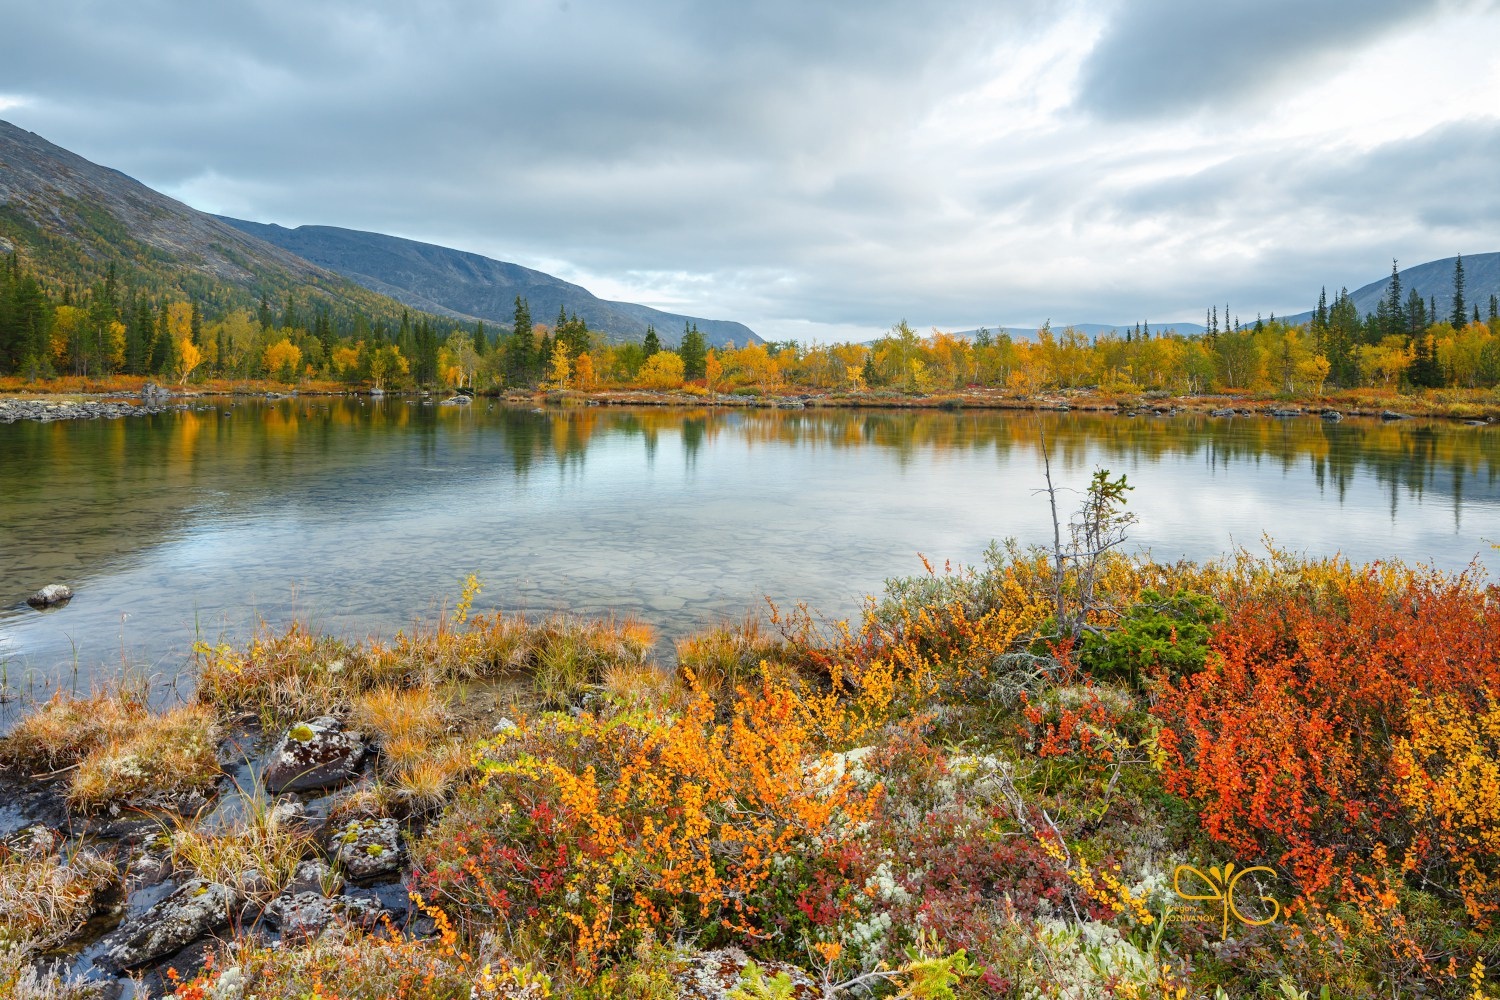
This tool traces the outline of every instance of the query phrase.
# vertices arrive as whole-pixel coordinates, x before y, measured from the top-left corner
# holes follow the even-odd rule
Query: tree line
[[[1310,320],[1296,325],[1273,317],[1244,324],[1211,306],[1201,335],[1151,330],[1149,323],[1099,336],[1044,325],[1033,341],[980,329],[972,338],[935,330],[921,336],[903,320],[871,344],[801,345],[794,341],[709,348],[705,336],[690,322],[672,346],[652,327],[640,343],[613,343],[561,309],[551,325],[534,321],[528,300],[516,297],[510,330],[403,311],[398,321],[330,311],[326,305],[288,295],[275,306],[262,296],[257,307],[220,309],[119,282],[113,267],[91,287],[49,286],[27,271],[13,252],[0,261],[0,373],[31,380],[61,375],[104,378],[121,373],[181,383],[207,379],[322,380],[387,388],[442,386],[477,391],[514,388],[699,387],[706,391],[772,391],[789,385],[831,391],[878,389],[925,393],[987,386],[1021,394],[1088,387],[1114,392],[1162,390],[1189,394],[1228,389],[1321,394],[1329,387],[1486,388],[1500,384],[1500,304],[1490,295],[1486,310],[1466,299],[1462,257],[1456,262],[1451,309],[1439,316],[1435,299],[1403,285],[1394,263],[1391,285],[1375,310],[1361,317],[1347,290],[1320,298]]]

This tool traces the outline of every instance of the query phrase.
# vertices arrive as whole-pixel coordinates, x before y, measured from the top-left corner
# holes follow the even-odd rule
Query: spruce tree
[[[1495,294],[1491,294],[1489,301],[1488,319],[1493,321],[1500,317],[1500,298]]]
[[[511,336],[506,341],[505,369],[507,381],[513,384],[520,384],[526,381],[532,366],[532,348],[533,344],[532,321],[528,301],[516,296]]]
[[[1411,333],[1410,328],[1406,326],[1401,292],[1402,288],[1398,269],[1397,260],[1393,257],[1392,264],[1392,273],[1385,300],[1386,307],[1387,329],[1388,334],[1400,334]]]
[[[684,377],[688,380],[703,379],[706,373],[707,344],[704,335],[699,331],[694,323],[689,329],[686,325],[680,349],[684,365]]]
[[[659,337],[653,326],[648,324],[648,329],[643,342],[644,357],[648,359],[661,349]]]
[[[1453,306],[1451,316],[1452,325],[1456,329],[1462,329],[1467,320],[1467,310],[1464,296],[1465,286],[1465,278],[1461,254],[1456,256],[1454,276]]]
[[[489,345],[488,336],[485,330],[484,322],[480,320],[475,329],[473,339],[473,345],[476,355],[481,357],[487,353]]]

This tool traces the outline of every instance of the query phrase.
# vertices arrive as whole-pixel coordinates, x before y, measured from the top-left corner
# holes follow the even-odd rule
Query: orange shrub
[[[767,681],[757,692],[742,691],[728,723],[716,723],[714,700],[702,694],[680,715],[664,718],[629,712],[612,718],[549,716],[538,726],[498,737],[488,745],[481,763],[489,788],[477,791],[446,816],[413,851],[422,890],[472,928],[525,916],[541,919],[551,935],[567,942],[576,967],[587,976],[606,958],[660,926],[696,925],[709,934],[720,928],[751,932],[759,921],[758,891],[781,862],[811,853],[872,814],[880,792],[864,792],[832,762],[821,763],[822,741],[792,689]]]
[[[1166,687],[1154,711],[1164,727],[1161,737],[1167,788],[1198,803],[1205,830],[1247,858],[1279,862],[1308,896],[1333,889],[1349,897],[1386,855],[1411,865],[1428,863],[1429,841],[1414,834],[1415,814],[1392,757],[1401,741],[1423,738],[1407,712],[1417,691],[1440,697],[1456,711],[1474,711],[1486,704],[1486,691],[1500,690],[1500,595],[1471,576],[1378,565],[1355,571],[1343,562],[1309,564],[1306,573],[1281,573],[1275,581],[1261,580],[1248,596],[1229,602],[1229,619],[1215,631],[1205,670]]]

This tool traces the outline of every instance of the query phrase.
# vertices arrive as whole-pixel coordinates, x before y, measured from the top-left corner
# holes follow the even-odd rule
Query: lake
[[[1058,484],[1081,490],[1096,465],[1128,474],[1136,516],[1129,547],[1163,560],[1212,558],[1239,544],[1258,550],[1266,533],[1284,548],[1363,560],[1393,557],[1460,569],[1500,540],[1500,429],[1414,421],[1124,416],[1081,413],[673,409],[446,407],[408,398],[305,397],[199,403],[192,411],[129,419],[0,425],[0,678],[14,696],[87,685],[125,666],[168,684],[184,670],[194,637],[245,641],[259,618],[276,625],[297,617],[350,639],[392,632],[453,602],[470,572],[484,583],[475,608],[631,615],[655,625],[668,658],[671,640],[715,620],[802,602],[829,616],[848,617],[891,576],[921,572],[920,552],[935,564],[977,562],[990,540],[1050,541],[1039,444],[1045,435]],[[27,594],[52,581],[70,584],[78,595],[65,607],[39,612],[24,605]]]

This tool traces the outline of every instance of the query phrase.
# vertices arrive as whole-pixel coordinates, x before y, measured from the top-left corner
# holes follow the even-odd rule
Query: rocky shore
[[[85,419],[107,419],[163,413],[186,409],[185,404],[170,402],[168,397],[163,394],[134,400],[115,398],[93,400],[0,398],[0,424],[22,421],[50,422],[60,420]]]

